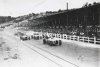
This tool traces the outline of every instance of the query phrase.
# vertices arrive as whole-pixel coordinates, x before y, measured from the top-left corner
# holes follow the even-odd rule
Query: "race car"
[[[24,36],[20,36],[20,39],[24,41],[25,40],[31,40],[29,39],[31,38],[26,35],[22,35]]]
[[[25,34],[21,32],[17,32],[13,35],[17,36],[21,36],[25,35]]]
[[[44,38],[43,40],[43,44],[47,44],[51,46],[58,46],[62,45],[62,41],[58,38],[46,38],[48,39]]]
[[[33,31],[29,31],[24,34],[27,35],[28,38],[30,39],[34,38],[33,37],[34,32]]]
[[[43,38],[41,37],[43,37],[41,33],[34,33],[32,37],[32,39],[38,40]]]

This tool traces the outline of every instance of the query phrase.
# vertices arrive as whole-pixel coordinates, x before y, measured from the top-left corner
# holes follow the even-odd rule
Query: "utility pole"
[[[67,26],[68,24],[68,1],[66,5],[67,5]]]
[[[68,1],[66,5],[67,5],[67,11],[68,9]]]

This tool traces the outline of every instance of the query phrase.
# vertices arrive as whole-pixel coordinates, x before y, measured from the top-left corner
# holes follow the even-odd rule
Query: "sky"
[[[23,15],[26,15],[30,13],[38,13],[48,11],[58,11],[59,9],[64,10],[66,9],[66,4],[68,1],[68,7],[69,9],[76,8],[81,8],[86,2],[91,3],[96,2],[100,2],[100,0],[0,0],[0,16],[11,16],[15,17]]]

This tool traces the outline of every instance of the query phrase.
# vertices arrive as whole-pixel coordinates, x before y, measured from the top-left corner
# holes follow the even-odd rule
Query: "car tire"
[[[60,39],[59,41],[59,46],[63,45],[62,44],[62,41]]]
[[[54,46],[54,45],[52,41],[50,41],[50,46]]]
[[[46,40],[44,38],[43,40],[43,44],[46,44]]]
[[[56,44],[58,44],[58,41],[56,39]]]

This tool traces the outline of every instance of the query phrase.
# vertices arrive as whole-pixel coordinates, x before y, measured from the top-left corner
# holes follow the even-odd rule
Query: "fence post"
[[[83,38],[83,42],[84,42],[84,38],[86,37],[81,37]]]
[[[56,37],[57,39],[58,37],[58,32]]]
[[[79,36],[77,36],[77,41],[79,41]]]
[[[88,44],[90,40],[89,41],[89,36],[88,39]]]
[[[69,35],[69,40],[71,40],[71,35]]]
[[[94,44],[96,44],[96,38],[94,36]]]

